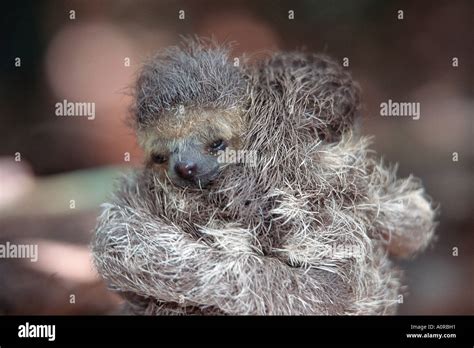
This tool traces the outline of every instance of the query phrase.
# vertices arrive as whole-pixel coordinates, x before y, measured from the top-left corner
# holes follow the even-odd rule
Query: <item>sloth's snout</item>
[[[182,151],[172,155],[168,169],[168,175],[172,182],[177,185],[183,187],[194,187],[203,188],[209,184],[214,179],[218,172],[219,166],[215,156],[204,154],[197,150],[189,150],[187,151]]]
[[[183,161],[175,164],[174,170],[179,177],[185,180],[193,180],[195,177],[197,173],[197,168],[198,170],[196,163],[189,161]]]

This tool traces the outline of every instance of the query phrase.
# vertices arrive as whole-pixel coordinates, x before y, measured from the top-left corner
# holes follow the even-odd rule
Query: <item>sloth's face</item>
[[[229,164],[222,161],[221,152],[227,150],[238,150],[241,131],[241,115],[236,112],[217,110],[191,110],[181,114],[174,114],[162,115],[154,125],[139,133],[140,142],[145,151],[147,167],[153,169],[163,177],[168,179],[178,186],[203,188],[210,184],[219,174],[222,169]]]

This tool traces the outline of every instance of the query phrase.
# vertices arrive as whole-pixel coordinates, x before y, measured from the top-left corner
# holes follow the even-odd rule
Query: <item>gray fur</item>
[[[359,92],[348,73],[325,57],[300,53],[278,53],[258,64],[242,67],[236,74],[224,49],[204,49],[188,42],[189,48],[168,50],[170,66],[163,66],[162,57],[146,66],[138,86],[145,82],[145,87],[137,92],[137,121],[145,124],[176,103],[195,105],[206,102],[217,108],[237,107],[245,110],[246,131],[243,135],[243,149],[258,151],[257,166],[229,165],[213,184],[205,190],[183,189],[157,177],[152,171],[142,170],[123,178],[113,199],[103,207],[93,242],[94,259],[98,270],[112,288],[124,294],[131,314],[293,314],[388,314],[395,313],[401,291],[401,273],[389,258],[390,254],[406,257],[422,251],[433,237],[435,214],[419,182],[413,178],[397,179],[394,168],[385,166],[369,149],[370,139],[353,132],[353,125],[359,109]],[[336,251],[344,247],[361,252],[352,254]],[[231,95],[238,95],[246,88],[245,94],[234,99]],[[186,82],[173,81],[180,75]],[[203,81],[215,81],[207,86]],[[210,67],[209,62],[220,62]]]
[[[197,40],[187,39],[181,47],[172,47],[156,55],[145,63],[137,81],[135,92],[135,102],[134,111],[136,128],[145,128],[161,114],[165,112],[175,111],[181,106],[188,108],[220,108],[231,109],[241,104],[245,89],[245,83],[242,75],[242,71],[228,62],[227,55],[228,46],[219,46],[212,41],[203,39]]]

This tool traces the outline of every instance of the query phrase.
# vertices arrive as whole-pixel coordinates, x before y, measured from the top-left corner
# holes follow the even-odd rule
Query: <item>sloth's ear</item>
[[[322,140],[330,142],[338,140],[342,133],[352,128],[359,113],[360,105],[360,93],[359,88],[348,72],[328,57],[298,52],[291,53],[278,53],[259,63],[254,71],[253,86],[257,90],[256,95],[266,99],[267,107],[272,110],[277,117],[281,117],[283,122],[287,122],[303,131],[312,132]]]

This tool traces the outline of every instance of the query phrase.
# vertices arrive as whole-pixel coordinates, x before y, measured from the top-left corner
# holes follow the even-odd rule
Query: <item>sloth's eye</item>
[[[157,164],[161,164],[167,161],[167,157],[163,155],[157,154],[153,154],[152,157],[152,161]]]
[[[224,140],[220,139],[213,142],[210,147],[212,151],[216,152],[217,151],[221,151],[225,149],[226,148],[226,144]]]

